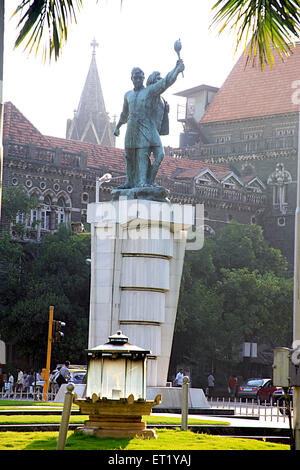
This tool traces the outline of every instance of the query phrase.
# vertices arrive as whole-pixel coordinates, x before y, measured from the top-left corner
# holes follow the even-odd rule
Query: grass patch
[[[0,400],[0,410],[8,408],[8,409],[15,408],[26,407],[30,408],[35,406],[42,407],[63,407],[63,403],[47,402],[43,401],[11,400]],[[74,405],[77,409],[78,409],[78,405]]]
[[[0,414],[0,425],[11,424],[56,424],[60,423],[61,419],[61,415],[12,415],[14,416],[2,415]],[[154,425],[160,424],[167,425],[165,424],[181,425],[181,418],[179,417],[160,416],[154,415],[156,416],[149,415],[151,416],[144,416],[142,420],[149,424]],[[188,423],[190,425],[229,425],[228,422],[219,421],[205,420],[193,418],[189,418]],[[82,423],[89,418],[87,415],[70,415],[70,423]]]
[[[171,430],[157,430],[158,439],[148,439],[138,438],[126,439],[96,438],[92,436],[87,436],[69,431],[65,449],[68,450],[224,450],[289,450],[289,446],[282,444],[266,442],[252,439],[221,437],[202,434],[196,434],[189,431]],[[1,434],[0,450],[55,450],[58,437],[58,432],[37,432],[31,433],[29,432],[21,433],[6,432]]]

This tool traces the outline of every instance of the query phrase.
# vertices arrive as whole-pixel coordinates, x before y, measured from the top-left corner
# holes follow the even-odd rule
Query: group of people
[[[238,379],[236,375],[231,375],[228,381],[228,391],[229,395],[231,398],[235,398],[237,393],[238,387]],[[213,396],[213,392],[215,385],[215,379],[212,373],[210,373],[207,378],[207,385],[206,394],[209,398]]]
[[[26,371],[22,371],[21,369],[17,369],[16,377],[10,372],[3,375],[3,380],[5,393],[3,397],[8,398],[15,393],[33,395],[36,384],[43,380],[42,371],[40,370],[36,372],[32,370]],[[59,366],[49,374],[49,392],[56,392],[59,388],[61,384],[68,382],[71,377],[70,370],[69,371],[70,362],[67,360],[63,366]]]
[[[238,379],[236,375],[231,375],[228,381],[228,391],[229,395],[231,398],[235,398],[237,393],[238,387]],[[207,385],[206,393],[208,397],[212,397],[215,384],[215,379],[212,373],[210,373],[207,378],[208,382],[208,387]]]
[[[8,397],[15,392],[20,393],[27,392],[31,394],[33,393],[33,386],[34,382],[41,379],[41,371],[35,372],[31,370],[27,372],[17,368],[17,378],[14,377],[13,373],[9,372],[3,375],[4,387],[5,393],[4,397]]]
[[[238,388],[238,379],[236,375],[231,375],[228,381],[228,391],[229,395],[233,398],[236,397],[237,392]],[[215,384],[215,378],[212,372],[210,372],[207,376],[207,385],[205,391],[206,396],[210,398],[211,396],[212,398],[214,390]],[[185,374],[183,369],[180,369],[175,378],[173,382],[173,386],[180,387],[182,387],[183,382],[183,378]]]

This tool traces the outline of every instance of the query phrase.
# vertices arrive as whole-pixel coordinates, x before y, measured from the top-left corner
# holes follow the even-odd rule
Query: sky
[[[14,49],[14,43],[17,36],[17,18],[11,18],[13,11],[21,0],[5,0],[6,6],[4,53],[4,78],[3,91],[4,101],[11,101],[39,131],[45,135],[65,138],[67,119],[72,118],[77,107],[89,68],[92,52],[91,42],[95,38],[99,45],[96,50],[96,59],[107,112],[112,117],[121,115],[124,93],[133,88],[130,76],[132,68],[137,66],[143,69],[146,78],[153,70],[159,70],[164,77],[176,65],[177,55],[174,49],[174,42],[180,38],[182,45],[181,56],[185,65],[184,76],[179,75],[175,84],[164,93],[164,97],[170,105],[170,135],[162,137],[163,145],[177,147],[182,126],[177,120],[177,106],[185,104],[185,99],[173,94],[203,84],[220,87],[223,83],[237,60],[241,52],[235,54],[235,38],[233,34],[224,33],[219,37],[218,28],[210,28],[212,13],[211,9],[216,0],[122,0],[84,0],[84,6],[77,16],[77,23],[69,26],[68,39],[58,61],[43,62],[41,53],[24,51],[24,44]],[[115,146],[124,148],[124,125]]]

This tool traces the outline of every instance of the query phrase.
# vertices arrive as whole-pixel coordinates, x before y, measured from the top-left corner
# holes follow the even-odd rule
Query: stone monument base
[[[146,429],[145,423],[139,421],[135,422],[122,421],[122,419],[120,419],[116,422],[111,419],[108,420],[100,419],[98,420],[90,421],[86,421],[84,426],[76,428],[75,432],[93,436],[98,437],[126,438],[141,437],[149,439],[155,438],[156,440],[157,436],[155,430],[151,429]]]
[[[120,198],[127,198],[128,200],[137,199],[141,199],[154,201],[159,202],[169,202],[168,198],[169,194],[169,191],[163,187],[159,186],[149,186],[151,185],[143,187],[127,188],[123,188],[119,187],[111,191],[112,199],[117,200]]]
[[[177,410],[182,408],[183,390],[179,387],[147,387],[147,400],[151,400],[158,394],[162,396],[161,403],[154,408],[158,409]],[[189,388],[188,393],[188,405],[189,409],[209,408],[209,404],[202,389],[196,388]]]
[[[80,399],[75,398],[74,403],[79,406],[81,414],[89,414],[89,420],[85,421],[83,427],[77,428],[77,432],[80,432],[98,437],[106,437],[129,438],[137,436],[147,438],[157,438],[155,431],[146,428],[146,423],[142,421],[142,417],[146,415],[150,415],[153,407],[159,405],[161,398],[158,394],[154,400],[150,401],[143,399],[134,400],[133,394],[127,398],[115,399],[100,398],[94,393],[92,398]]]

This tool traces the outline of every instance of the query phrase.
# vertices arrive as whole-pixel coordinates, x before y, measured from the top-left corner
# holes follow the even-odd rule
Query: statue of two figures
[[[119,136],[121,126],[127,124],[125,139],[126,183],[111,192],[114,199],[124,196],[130,199],[137,198],[156,200],[166,200],[168,191],[164,188],[155,184],[155,178],[164,157],[164,151],[160,136],[169,134],[168,121],[168,105],[160,95],[175,82],[179,73],[183,73],[184,65],[180,57],[181,42],[176,40],[174,47],[178,55],[178,60],[174,69],[163,78],[157,70],[148,77],[145,87],[144,82],[145,78],[144,73],[140,68],[133,68],[131,78],[134,88],[125,94],[123,108],[114,132],[115,136]]]

